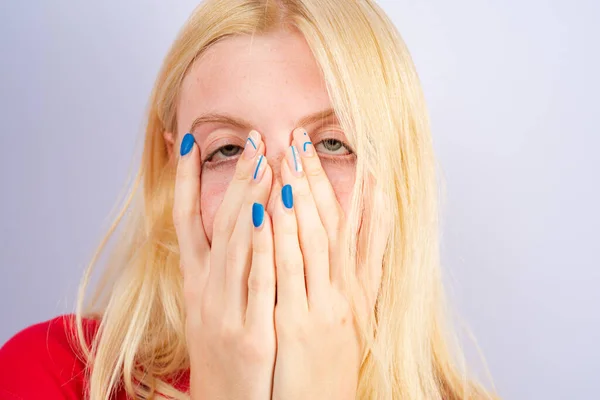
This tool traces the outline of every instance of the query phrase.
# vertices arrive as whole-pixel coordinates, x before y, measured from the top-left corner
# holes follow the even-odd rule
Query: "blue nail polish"
[[[252,209],[252,221],[255,228],[257,228],[261,226],[263,222],[264,218],[264,207],[262,204],[258,203],[254,203]]]
[[[181,143],[180,152],[181,156],[185,156],[186,155],[192,150],[195,140],[193,135],[189,133],[187,133],[183,138]]]
[[[265,156],[261,155],[258,160],[257,165],[256,167],[253,175],[253,179],[256,180],[258,175],[259,170],[264,157]]]
[[[294,170],[298,172],[301,172],[302,170],[302,164],[298,162],[297,150],[295,146],[292,145],[291,148],[294,164]]]
[[[291,185],[288,184],[284,186],[283,187],[281,191],[281,196],[283,204],[287,209],[291,209],[293,206],[293,196],[292,189]]]

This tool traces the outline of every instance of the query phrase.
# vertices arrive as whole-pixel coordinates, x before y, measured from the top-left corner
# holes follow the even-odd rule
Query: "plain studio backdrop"
[[[597,381],[600,368],[600,264],[598,257],[600,228],[599,129],[600,88],[599,29],[600,7],[596,1],[507,0],[503,1],[458,0],[380,1],[398,27],[410,49],[421,78],[430,109],[435,146],[445,187],[443,206],[443,265],[449,296],[462,319],[476,337],[500,395],[507,399],[598,399]],[[85,265],[108,226],[108,216],[125,183],[142,132],[146,104],[163,56],[197,1],[104,0],[100,1],[58,0],[2,1],[0,8],[0,165],[0,345],[25,326],[73,310],[77,285]],[[475,347],[465,340],[468,358],[477,361]]]

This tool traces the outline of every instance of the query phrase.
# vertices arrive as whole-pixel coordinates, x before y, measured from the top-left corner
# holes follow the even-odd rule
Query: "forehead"
[[[293,122],[305,115],[326,109],[331,106],[322,75],[307,43],[300,34],[280,31],[266,35],[246,36],[235,36],[224,39],[211,46],[194,64],[183,81],[179,109],[179,122],[184,125],[183,130],[198,114],[212,112],[222,112],[242,117],[252,123],[256,129],[267,131],[271,129],[294,129]]]

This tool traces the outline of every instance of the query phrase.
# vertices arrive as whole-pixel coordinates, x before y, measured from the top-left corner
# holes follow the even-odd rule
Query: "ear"
[[[171,132],[165,132],[164,131],[163,136],[165,143],[167,152],[169,159],[172,158],[174,152],[175,144],[175,134]]]

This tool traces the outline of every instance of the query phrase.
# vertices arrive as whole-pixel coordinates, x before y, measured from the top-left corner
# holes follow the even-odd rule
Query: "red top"
[[[75,319],[73,315],[66,315],[27,328],[17,334],[6,343],[0,350],[0,400],[56,400],[60,399],[73,400],[84,399],[86,370],[78,351],[76,335]],[[84,330],[91,340],[98,329],[99,321],[91,319],[83,319]],[[127,399],[124,392],[120,391],[112,400],[123,400]],[[188,380],[189,375],[183,379]]]

